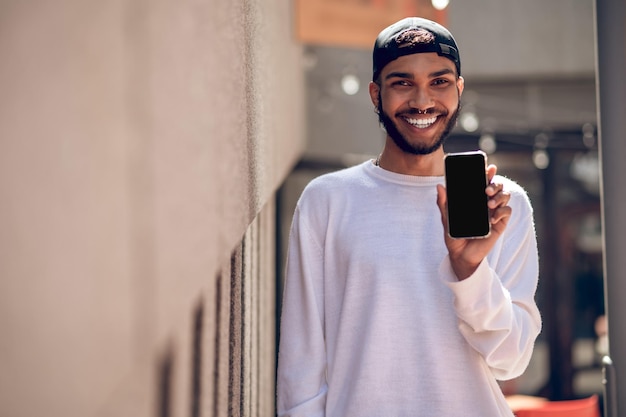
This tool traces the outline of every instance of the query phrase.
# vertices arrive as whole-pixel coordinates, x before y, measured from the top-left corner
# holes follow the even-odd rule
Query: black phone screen
[[[487,183],[485,154],[479,151],[473,152],[447,154],[445,158],[445,170],[447,197],[449,235],[454,238],[475,238],[488,236],[490,232],[489,210],[487,205],[488,199],[485,190]]]

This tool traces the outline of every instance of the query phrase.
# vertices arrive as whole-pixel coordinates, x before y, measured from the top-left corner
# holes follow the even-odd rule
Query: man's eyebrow
[[[389,73],[385,76],[385,80],[393,78],[400,78],[413,79],[415,78],[413,74],[408,72],[397,71]],[[446,68],[433,72],[429,74],[429,78],[436,78],[442,76],[451,74],[454,75],[455,71],[449,68]]]
[[[439,77],[444,75],[453,74],[454,76],[455,72],[452,69],[447,68],[437,71],[434,72],[429,75],[432,79],[433,78]]]
[[[386,75],[385,78],[387,80],[393,78],[402,78],[413,79],[414,77],[412,73],[402,72],[398,71],[396,72],[392,72]]]

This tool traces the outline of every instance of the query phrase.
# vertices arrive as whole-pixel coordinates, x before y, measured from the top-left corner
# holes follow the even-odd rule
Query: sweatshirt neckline
[[[363,163],[365,169],[367,173],[373,176],[392,183],[419,186],[433,186],[437,184],[443,184],[445,179],[444,176],[417,176],[392,172],[375,165],[373,160],[368,160]]]

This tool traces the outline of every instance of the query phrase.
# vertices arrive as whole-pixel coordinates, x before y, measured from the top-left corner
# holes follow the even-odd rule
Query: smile
[[[434,124],[437,119],[437,117],[435,116],[430,118],[424,119],[416,119],[405,117],[404,119],[411,125],[421,129],[427,128]]]

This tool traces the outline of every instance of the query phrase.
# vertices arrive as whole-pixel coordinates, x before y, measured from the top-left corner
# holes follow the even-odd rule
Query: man
[[[485,239],[451,239],[447,234],[443,141],[455,124],[464,87],[457,44],[446,28],[422,18],[406,18],[380,32],[373,50],[373,80],[369,87],[370,97],[387,135],[383,151],[377,159],[314,179],[304,190],[295,210],[291,232],[283,304],[278,366],[278,416],[377,417],[385,416],[464,417],[512,416],[497,382],[517,377],[526,369],[542,322],[534,299],[538,276],[537,248],[531,207],[524,191],[512,181],[495,176],[496,166],[487,167],[488,185],[485,189],[491,214],[491,234]]]

